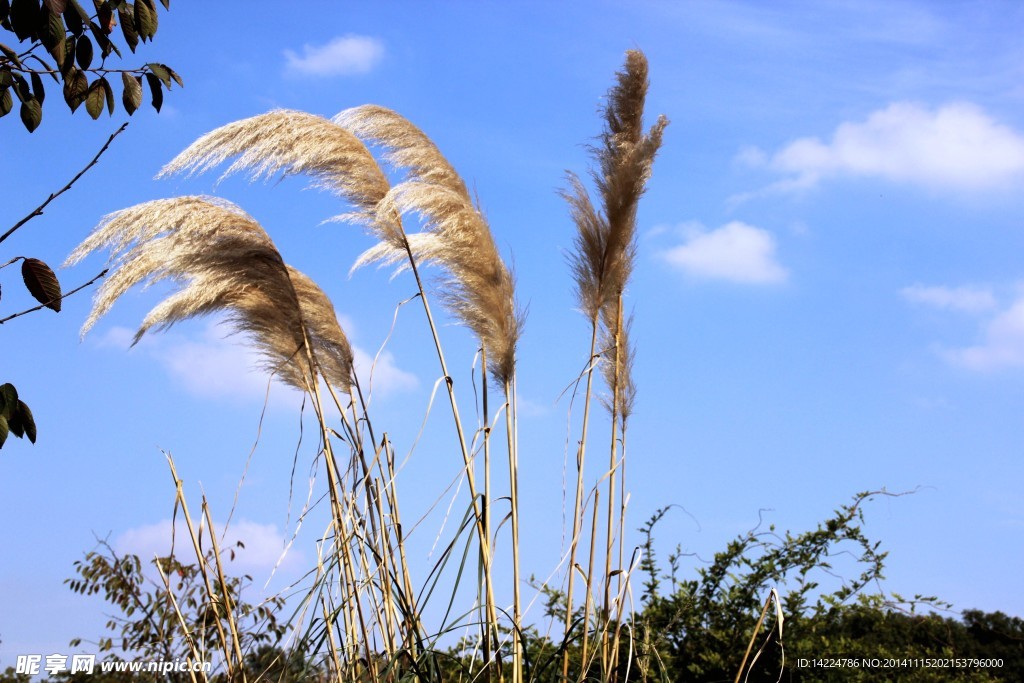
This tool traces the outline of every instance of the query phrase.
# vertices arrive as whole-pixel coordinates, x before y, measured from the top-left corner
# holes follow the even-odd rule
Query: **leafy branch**
[[[51,193],[45,201],[31,212],[19,221],[2,235],[0,235],[0,244],[4,241],[12,234],[30,220],[43,214],[46,207],[55,199],[67,191],[90,169],[97,163],[100,158],[107,150],[116,137],[122,133],[127,127],[128,123],[126,122],[116,131],[112,134],[101,148],[88,164],[84,167],[62,188],[55,193]]]
[[[63,98],[73,113],[84,103],[89,116],[97,120],[105,107],[112,116],[116,106],[114,90],[107,76],[120,73],[122,83],[121,102],[126,112],[131,116],[142,103],[144,78],[150,91],[151,103],[158,112],[163,105],[163,89],[170,90],[173,83],[183,88],[183,80],[171,67],[155,61],[129,69],[108,67],[106,62],[112,53],[122,58],[121,51],[111,37],[118,23],[126,45],[134,53],[139,43],[154,39],[159,20],[154,0],[93,0],[96,14],[90,14],[75,0],[14,0],[0,0],[0,27],[14,34],[19,42],[28,42],[29,48],[19,51],[0,41],[0,118],[13,111],[15,96],[20,103],[20,118],[29,132],[34,131],[42,121],[42,108],[46,95],[43,77],[48,76],[58,83],[63,82]],[[169,0],[160,0],[165,9],[169,9]],[[37,52],[45,53],[52,62],[40,56]],[[93,65],[98,53],[99,63]]]
[[[3,324],[13,319],[41,309],[45,307],[59,311],[60,307],[60,301],[90,286],[103,277],[108,273],[108,269],[104,269],[99,273],[87,282],[69,291],[36,306],[8,316],[4,318],[0,318],[0,324]]]

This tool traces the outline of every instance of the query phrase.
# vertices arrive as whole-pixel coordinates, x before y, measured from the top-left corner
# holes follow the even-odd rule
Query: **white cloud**
[[[1024,367],[1024,294],[1019,291],[1015,300],[1008,306],[1000,306],[991,290],[975,286],[951,287],[914,285],[901,290],[902,296],[910,302],[950,311],[965,312],[983,316],[977,336],[978,342],[972,345],[959,347],[935,345],[935,352],[949,364],[976,372],[990,372],[1005,368]]]
[[[941,354],[951,363],[976,371],[991,371],[1006,367],[1024,367],[1024,299],[1019,299],[1011,307],[997,315],[985,326],[982,343],[965,348],[941,350]]]
[[[211,324],[206,328],[198,339],[169,338],[169,343],[161,344],[151,352],[189,393],[206,398],[226,398],[255,397],[262,400],[268,389],[268,375],[260,370],[260,358],[252,348],[242,344],[242,338],[225,338],[226,328]]]
[[[375,362],[373,357],[358,346],[353,346],[356,375],[361,378],[367,378],[374,395],[381,394],[386,395],[414,390],[418,385],[418,380],[416,376],[401,369],[397,366],[393,354],[388,351],[381,351]]]
[[[316,46],[307,44],[303,46],[301,55],[291,50],[284,50],[287,72],[296,75],[320,77],[355,75],[368,73],[380,62],[384,54],[384,45],[378,38],[350,34],[332,39],[324,45]]]
[[[840,123],[829,142],[813,137],[797,139],[770,156],[755,148],[745,148],[738,154],[738,160],[749,165],[763,166],[787,176],[767,189],[784,191],[812,187],[825,178],[840,176],[874,177],[939,189],[980,190],[1005,187],[1024,178],[1024,136],[992,118],[978,106],[965,102],[949,103],[934,110],[909,102],[899,102],[870,114],[865,121]]]
[[[235,560],[228,565],[232,574],[244,572],[269,571],[280,562],[280,566],[302,566],[302,555],[294,549],[285,550],[288,540],[275,525],[257,523],[249,520],[240,519],[231,523],[227,535],[223,536],[223,524],[217,523],[218,545],[225,553],[229,548],[235,551]],[[119,554],[130,553],[137,555],[145,562],[156,556],[167,556],[171,550],[172,522],[168,519],[156,523],[132,528],[118,535],[112,545]],[[194,552],[184,520],[178,519],[173,529],[176,554],[183,563],[194,561]],[[211,547],[207,528],[204,532],[205,547]],[[238,540],[244,544],[244,548],[236,547]]]
[[[918,284],[901,289],[901,295],[908,301],[937,308],[972,313],[979,313],[996,309],[997,303],[991,289],[975,286],[948,287],[940,286],[926,286]]]
[[[174,380],[190,394],[207,399],[261,401],[267,396],[269,376],[258,353],[240,335],[230,335],[228,328],[211,321],[197,336],[187,337],[179,333],[147,334],[136,347],[160,363]],[[401,369],[392,353],[383,350],[373,368],[373,394],[386,396],[413,390],[419,385],[416,376]],[[302,402],[302,393],[275,380],[270,388],[270,404],[278,407],[297,408]],[[99,337],[99,346],[128,350],[135,333],[123,327],[114,327]],[[368,377],[374,358],[361,348],[353,345],[356,369],[361,377]]]
[[[132,347],[132,343],[134,336],[134,332],[128,328],[121,326],[115,326],[102,333],[92,335],[98,347],[114,349],[126,351]],[[149,337],[143,337],[139,344],[149,341]]]
[[[698,223],[683,225],[684,243],[667,249],[662,254],[662,258],[678,269],[696,277],[754,284],[768,284],[782,282],[788,277],[788,271],[776,262],[776,242],[774,236],[766,230],[737,221],[733,221],[710,232]]]

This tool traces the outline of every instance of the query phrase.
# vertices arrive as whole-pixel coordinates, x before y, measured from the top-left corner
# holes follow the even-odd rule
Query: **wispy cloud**
[[[940,349],[939,354],[950,363],[974,371],[989,372],[1005,368],[1015,368],[1024,367],[1024,298],[1019,298],[1008,308],[1000,312],[985,323],[981,335],[981,341],[977,344],[961,348]]]
[[[235,558],[230,567],[234,573],[245,572],[269,571],[280,563],[280,567],[300,567],[304,563],[299,550],[290,549],[285,553],[289,539],[284,536],[275,525],[261,524],[245,519],[240,519],[233,522],[224,536],[222,523],[217,525],[218,543],[222,551],[234,550]],[[116,537],[112,545],[119,554],[130,553],[137,555],[145,562],[156,556],[166,556],[170,553],[172,534],[176,541],[175,552],[184,563],[194,559],[194,552],[183,521],[179,520],[172,530],[172,520],[166,519],[153,524],[139,526],[126,530]],[[244,544],[244,548],[236,545],[240,541]],[[207,547],[211,546],[207,537]]]
[[[975,372],[990,372],[1002,369],[1024,367],[1024,292],[1019,285],[1016,296],[1008,305],[1000,303],[991,288],[979,286],[927,286],[917,284],[900,290],[901,297],[914,304],[941,310],[972,314],[977,326],[976,343],[960,347],[938,344],[933,347],[938,356],[951,365]]]
[[[787,191],[811,188],[826,179],[840,177],[870,177],[932,188],[976,191],[1009,187],[1024,178],[1024,136],[994,119],[978,106],[965,102],[950,103],[934,109],[910,102],[898,102],[870,114],[864,121],[840,123],[829,142],[813,137],[800,138],[771,154],[756,148],[746,148],[739,153],[738,160],[748,165],[764,167],[785,177],[762,191]]]
[[[267,394],[269,375],[261,369],[261,358],[238,336],[228,335],[225,327],[212,321],[195,336],[170,333],[144,336],[137,348],[161,364],[174,381],[192,395],[208,399],[262,402]],[[413,390],[419,385],[415,375],[400,368],[393,354],[387,351],[381,352],[374,367],[372,355],[356,345],[353,349],[357,374],[366,382],[373,365],[373,393],[379,396],[388,396]],[[270,393],[270,404],[280,407],[298,407],[303,399],[300,392],[275,381]],[[99,346],[128,349],[135,333],[125,327],[113,327],[97,337]]]
[[[260,370],[261,358],[237,336],[227,336],[227,329],[211,321],[196,334],[166,333],[159,335],[146,335],[137,346],[138,350],[159,363],[176,383],[192,395],[207,399],[232,400],[263,400],[268,388],[268,375]],[[98,337],[98,346],[128,350],[135,332],[117,325]],[[299,392],[275,382],[274,399],[297,405],[302,401]]]
[[[386,395],[411,391],[418,387],[418,380],[416,376],[399,368],[392,353],[385,350],[380,352],[376,359],[360,347],[354,346],[354,362],[357,375],[371,386],[373,394],[382,394]]]
[[[734,221],[711,231],[696,222],[684,224],[681,228],[683,243],[663,250],[660,255],[665,261],[678,270],[695,277],[706,279],[714,279],[751,284],[772,284],[786,281],[789,272],[776,261],[776,242],[774,236],[766,230],[738,221]]]
[[[919,283],[911,286],[903,288],[900,293],[907,301],[940,309],[977,313],[994,310],[997,306],[997,301],[991,289],[985,287],[973,286],[948,287],[944,286],[926,286]]]
[[[384,55],[384,44],[378,39],[373,37],[348,34],[333,39],[322,45],[304,44],[301,55],[292,50],[285,50],[286,72],[293,75],[316,77],[326,77],[356,75],[368,73],[380,62]]]

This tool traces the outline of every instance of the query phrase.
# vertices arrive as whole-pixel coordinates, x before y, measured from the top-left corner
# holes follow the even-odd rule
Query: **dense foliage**
[[[144,79],[148,87],[152,104],[158,111],[162,105],[164,89],[170,89],[173,82],[182,85],[181,77],[167,65],[154,62],[126,69],[108,66],[110,55],[123,56],[115,40],[114,31],[118,25],[125,44],[134,53],[140,42],[147,42],[155,37],[159,21],[155,0],[92,0],[90,10],[74,0],[0,0],[0,28],[12,35],[0,42],[0,118],[11,112],[16,98],[20,104],[20,119],[31,133],[41,124],[46,93],[44,76],[62,85],[63,98],[72,112],[84,104],[87,112],[93,119],[98,118],[105,107],[111,115],[116,107],[114,88],[109,79],[120,80],[122,106],[130,116],[142,104]],[[165,9],[169,9],[169,0],[160,0]]]
[[[680,577],[683,554],[676,548],[663,568],[657,561],[653,532],[665,510],[653,516],[641,530],[644,540],[642,607],[629,624],[624,624],[618,675],[619,681],[732,681],[743,666],[748,681],[848,681],[1024,681],[1024,619],[970,609],[955,617],[941,600],[918,596],[908,600],[898,595],[864,590],[880,583],[886,555],[861,530],[863,504],[875,494],[864,493],[812,530],[797,534],[754,529],[731,542],[692,578]],[[156,559],[148,572],[136,555],[117,555],[103,544],[76,564],[76,577],[67,581],[72,590],[87,595],[100,594],[116,611],[107,623],[108,632],[90,645],[101,655],[152,660],[187,659],[193,646],[213,657],[218,645],[217,624],[228,627],[221,605],[233,606],[249,680],[300,681],[329,679],[330,664],[324,651],[284,650],[287,622],[280,617],[286,605],[280,597],[254,606],[240,597],[251,577],[230,578],[205,584],[199,567],[169,557]],[[526,681],[560,682],[562,652],[568,648],[574,671],[580,669],[580,621],[574,640],[558,643],[531,627],[526,634]],[[436,654],[430,671],[408,672],[412,680],[470,680],[481,666],[472,641],[465,641]],[[772,609],[758,631],[752,654],[744,667],[744,654],[773,587],[784,618],[781,630]],[[49,680],[104,682],[130,680],[124,673],[62,674]],[[548,615],[557,620],[564,619],[564,593],[546,589]],[[836,557],[856,559],[856,577],[844,580],[836,577]],[[0,676],[0,683],[23,683],[29,679],[9,667]],[[840,587],[824,591],[819,582],[837,578]],[[209,680],[224,680],[224,673],[215,673]]]

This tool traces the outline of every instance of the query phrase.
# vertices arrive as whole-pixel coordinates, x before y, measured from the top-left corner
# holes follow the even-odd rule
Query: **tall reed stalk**
[[[621,595],[621,569],[612,571],[616,532],[622,537],[625,512],[620,509],[616,525],[616,491],[622,486],[620,466],[626,455],[618,446],[636,395],[631,376],[633,354],[623,320],[623,296],[636,259],[636,210],[650,174],[668,120],[661,116],[645,134],[643,126],[644,104],[649,83],[647,61],[641,51],[627,51],[625,64],[608,96],[603,112],[605,126],[597,145],[590,150],[597,166],[590,173],[602,204],[597,209],[581,179],[573,173],[568,174],[569,188],[563,191],[576,227],[575,250],[570,257],[580,308],[591,324],[591,337],[581,434],[576,454],[577,471],[572,534],[569,552],[570,569],[566,597],[565,635],[568,639],[574,613],[574,567],[581,531],[585,457],[594,371],[598,357],[610,396],[605,403],[609,411],[611,434],[607,478],[606,519],[604,553],[604,601],[598,625],[601,636],[603,674],[606,679],[614,678],[616,646],[608,631],[612,612],[611,595]],[[562,677],[569,677],[568,651],[563,656]],[[591,534],[591,556],[597,538]],[[613,576],[617,588],[612,591]]]
[[[382,107],[368,105],[344,111],[334,119],[366,142],[384,149],[384,158],[395,168],[407,171],[408,179],[393,188],[377,208],[386,215],[418,214],[424,221],[425,232],[405,242],[402,249],[383,241],[359,258],[357,266],[373,262],[397,263],[405,256],[418,281],[417,262],[438,264],[446,274],[438,285],[441,299],[451,313],[479,338],[485,368],[483,394],[487,398],[486,376],[504,389],[510,485],[513,561],[513,683],[522,681],[521,605],[519,596],[517,462],[514,431],[512,386],[514,381],[515,351],[522,326],[522,315],[516,306],[513,277],[499,255],[491,231],[481,211],[476,207],[462,179],[429,138],[421,130],[395,112]],[[485,499],[484,522],[481,526],[481,549],[486,574],[490,574],[493,555],[490,527],[490,416],[484,408]],[[488,588],[489,620],[496,628],[497,620],[492,589]],[[436,342],[454,411],[453,383]],[[465,450],[467,476],[474,499],[473,467]]]

